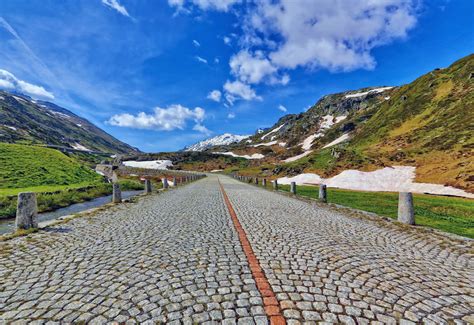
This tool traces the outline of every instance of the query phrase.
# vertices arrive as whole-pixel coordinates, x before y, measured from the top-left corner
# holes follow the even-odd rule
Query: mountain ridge
[[[115,138],[89,121],[58,105],[47,101],[35,100],[28,96],[17,93],[11,93],[0,89],[0,142],[66,147],[84,152],[95,151],[109,153],[130,153],[139,152],[139,150]]]

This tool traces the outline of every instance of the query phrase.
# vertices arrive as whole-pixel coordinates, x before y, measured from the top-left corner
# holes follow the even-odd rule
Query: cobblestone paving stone
[[[262,299],[253,279],[245,256],[223,200],[216,178],[210,178],[161,194],[141,198],[139,203],[123,204],[101,212],[92,217],[83,217],[38,233],[0,243],[0,323],[48,322],[101,324],[112,321],[123,323],[214,324],[267,324]]]
[[[221,181],[273,290],[289,324],[341,323],[346,324],[455,324],[474,324],[474,264],[472,242],[464,242],[457,246],[450,243],[448,237],[404,229],[396,226],[354,217],[316,203],[309,203],[248,185],[226,177],[221,177]]]
[[[118,205],[88,217],[81,217],[48,230],[0,243],[0,323],[80,323],[101,324],[109,322],[125,323],[212,324],[267,324],[263,301],[252,277],[249,266],[220,191],[216,175],[162,194],[144,197],[137,203]],[[223,185],[289,324],[345,323],[350,324],[409,324],[423,322],[429,324],[472,323],[474,318],[473,259],[465,247],[454,247],[439,237],[401,230],[368,220],[359,219],[337,211],[270,192],[220,176]]]

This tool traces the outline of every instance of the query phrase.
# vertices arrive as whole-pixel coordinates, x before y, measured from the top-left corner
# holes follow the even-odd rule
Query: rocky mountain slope
[[[325,177],[333,176],[347,169],[370,171],[389,166],[416,166],[416,181],[454,186],[474,193],[474,54],[453,63],[450,67],[431,71],[405,86],[368,88],[324,96],[305,113],[285,115],[271,127],[236,144],[212,147],[208,151],[244,156],[257,155],[262,158],[249,161],[248,167],[239,171],[275,177],[299,174],[305,172],[312,172]]]
[[[129,153],[138,152],[138,149],[132,147],[127,144],[122,142],[108,134],[85,119],[78,116],[66,109],[49,102],[33,100],[27,96],[0,91],[0,142],[58,146],[76,149],[82,151],[97,151],[111,153]]]
[[[244,139],[250,137],[250,135],[235,135],[228,133],[226,133],[221,135],[210,138],[199,142],[183,149],[183,151],[203,151],[207,149],[211,148],[215,146],[219,146],[228,145],[239,142]]]

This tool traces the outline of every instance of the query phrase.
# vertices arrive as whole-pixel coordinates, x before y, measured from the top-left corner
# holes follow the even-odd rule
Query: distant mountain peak
[[[204,140],[192,145],[188,146],[182,150],[187,151],[203,151],[207,149],[215,146],[228,145],[239,142],[251,136],[249,135],[236,135],[228,133],[223,133],[225,134],[220,135]]]

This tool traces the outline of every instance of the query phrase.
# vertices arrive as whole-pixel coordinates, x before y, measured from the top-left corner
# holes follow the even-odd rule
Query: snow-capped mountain
[[[250,137],[250,135],[237,135],[226,133],[221,135],[210,138],[199,142],[193,145],[186,147],[183,151],[203,151],[207,149],[215,146],[226,145],[239,142],[244,139]]]

